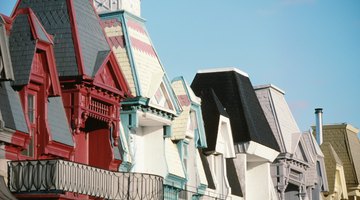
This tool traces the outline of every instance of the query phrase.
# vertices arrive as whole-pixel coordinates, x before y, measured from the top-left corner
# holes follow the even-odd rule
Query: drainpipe
[[[315,109],[316,123],[316,139],[318,144],[321,145],[323,141],[323,118],[322,120],[323,109],[321,108],[317,108]]]

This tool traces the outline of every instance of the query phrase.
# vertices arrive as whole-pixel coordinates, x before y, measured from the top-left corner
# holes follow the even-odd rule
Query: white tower
[[[141,5],[141,0],[93,0],[94,5],[96,10],[98,13],[102,13],[114,11],[124,10],[130,13],[139,17],[140,17],[141,11],[140,7]]]

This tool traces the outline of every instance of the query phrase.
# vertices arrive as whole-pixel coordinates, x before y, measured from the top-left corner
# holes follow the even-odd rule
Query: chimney
[[[316,139],[318,144],[321,145],[323,141],[323,118],[322,120],[323,109],[321,108],[317,108],[315,109],[316,123]]]

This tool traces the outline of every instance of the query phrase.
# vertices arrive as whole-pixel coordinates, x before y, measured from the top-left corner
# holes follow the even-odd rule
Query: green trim
[[[164,126],[163,127],[164,135],[163,133],[164,138],[170,138],[172,135],[172,127],[168,125]]]
[[[207,188],[207,185],[203,184],[200,184],[197,188],[197,193],[201,195],[204,195]]]
[[[183,178],[176,175],[172,174],[169,173],[164,180],[164,185],[165,185],[177,188],[181,190],[184,190],[185,188],[186,182],[187,182],[186,178]]]
[[[130,172],[130,171],[133,166],[133,164],[129,162],[123,161],[122,162],[119,168],[120,173],[121,172]]]
[[[121,114],[126,113],[133,113],[137,111],[146,112],[153,114],[168,120],[172,120],[177,116],[172,113],[156,108],[149,106],[148,105],[149,99],[147,98],[141,97],[137,97],[135,98],[127,99],[122,102],[121,113]]]
[[[204,125],[202,113],[201,107],[197,105],[192,104],[191,107],[191,109],[195,111],[196,118],[197,122],[197,127],[198,127],[195,132],[195,136],[196,146],[198,148],[206,148],[207,146],[205,130]],[[200,144],[196,141],[200,140]]]

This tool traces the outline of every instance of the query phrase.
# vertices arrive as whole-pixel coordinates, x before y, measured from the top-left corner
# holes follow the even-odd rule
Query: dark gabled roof
[[[231,191],[233,195],[240,196],[238,197],[243,197],[243,193],[242,191],[240,182],[239,177],[237,173],[235,165],[234,160],[233,158],[227,158],[226,161],[226,168],[227,176],[229,184],[232,189]]]
[[[197,73],[191,86],[196,95],[200,95],[202,90],[210,88],[214,90],[220,101],[225,108],[230,117],[230,121],[233,134],[234,143],[239,143],[253,141],[261,144],[278,151],[280,150],[276,140],[268,123],[261,107],[249,78],[249,77],[239,73],[235,70],[227,70],[221,71],[218,71]]]
[[[17,130],[22,132],[24,133],[28,133],[28,130],[24,114],[21,103],[20,98],[17,92],[13,90],[8,81],[4,81],[6,82],[0,82],[0,113],[5,124],[5,127],[13,130]]]
[[[204,170],[207,180],[208,184],[208,188],[212,189],[216,189],[215,186],[212,176],[212,175],[209,164],[206,157],[203,153],[202,150],[198,149],[199,153]]]
[[[47,99],[49,100],[48,107],[48,121],[51,134],[52,138],[52,140],[57,142],[71,146],[74,146],[73,137],[72,139],[72,134],[70,131],[70,127],[66,115],[62,99],[61,97],[52,97]]]
[[[73,32],[71,26],[68,8],[67,0],[44,0],[40,1],[26,0],[21,0],[18,8],[25,8],[30,7],[38,18],[40,22],[48,33],[54,37],[54,47],[55,57],[57,69],[59,76],[75,76],[79,75],[75,53],[73,38],[72,34]]]
[[[219,129],[219,125],[220,115],[227,117],[229,117],[221,103],[213,90],[214,89],[205,89],[200,92],[200,94],[196,94],[202,99],[202,103],[201,106],[204,124],[206,136],[207,145],[206,151],[215,151],[218,133]]]
[[[12,25],[12,28],[10,33],[9,42],[11,59],[13,68],[14,76],[15,80],[13,84],[16,86],[26,85],[29,81],[31,68],[34,56],[36,42],[33,38],[31,30],[29,21],[28,14],[20,14],[16,16],[16,17]]]
[[[67,4],[67,0],[46,0],[38,1],[22,0],[17,8],[25,8],[30,7],[38,18],[46,31],[54,37],[54,47],[57,69],[59,76],[76,76],[81,75],[79,69],[83,67],[79,65],[79,60],[77,60],[76,54],[79,53],[84,66],[84,74],[94,78],[97,71],[103,63],[107,56],[110,52],[110,48],[108,44],[104,33],[101,27],[99,19],[90,1],[88,0],[70,0],[71,2]],[[74,38],[78,38],[80,49],[76,49],[74,41]],[[74,25],[71,20],[73,16],[76,21],[76,25]],[[73,4],[73,9],[69,6]],[[39,37],[42,36],[40,31]]]
[[[0,175],[0,199],[3,200],[17,200],[17,198],[15,198],[9,190],[5,182],[4,177]]]
[[[107,42],[106,37],[100,24],[100,20],[97,14],[89,0],[73,0],[76,16],[78,30],[80,43],[85,70],[85,74],[94,77],[97,71],[103,63],[105,58],[110,52],[110,48]],[[108,52],[104,57],[104,52]]]

